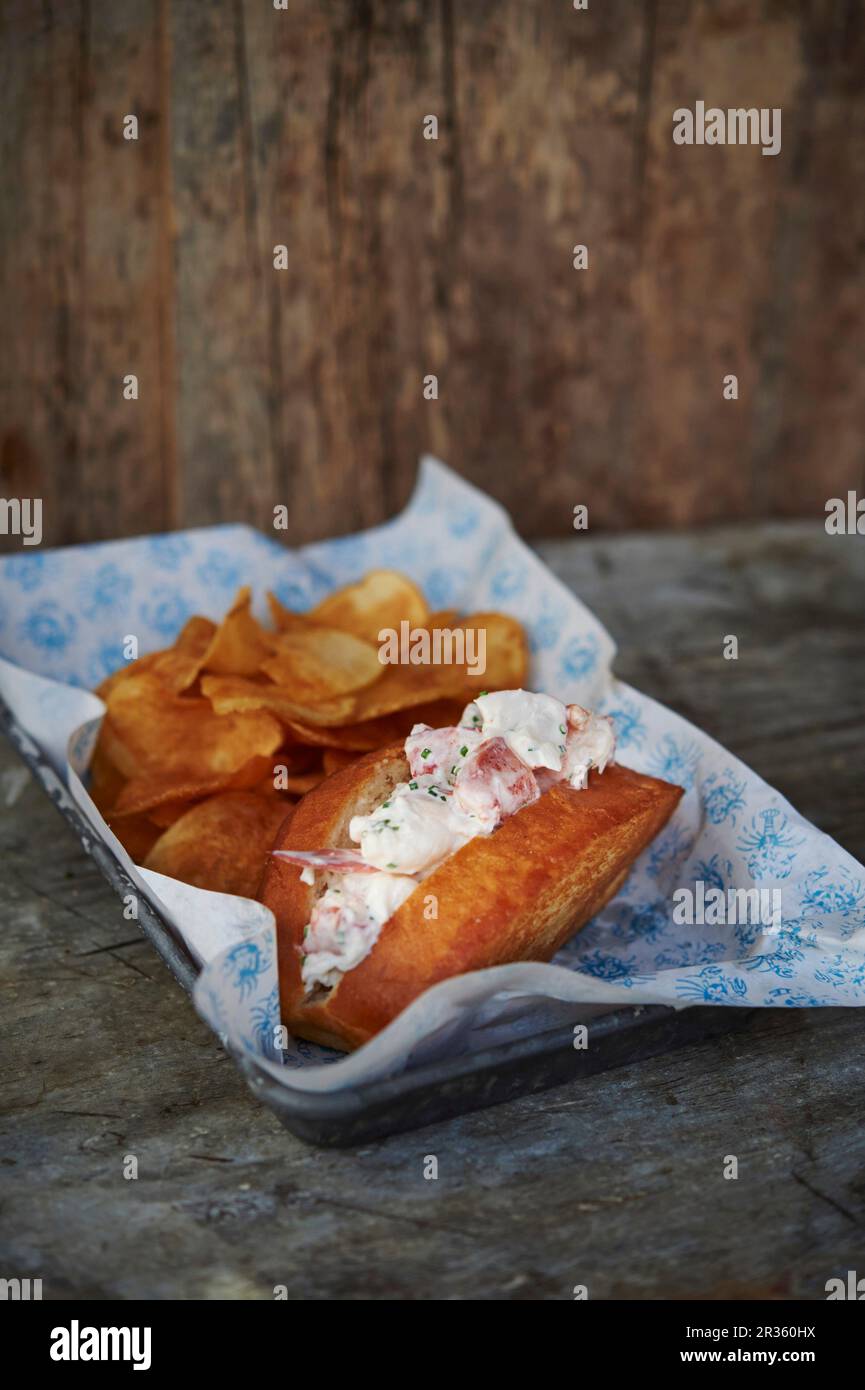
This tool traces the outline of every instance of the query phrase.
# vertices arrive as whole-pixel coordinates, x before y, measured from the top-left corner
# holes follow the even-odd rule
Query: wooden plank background
[[[865,167],[865,17],[857,0],[593,0],[579,13],[567,0],[310,0],[139,0],[0,0],[0,250],[3,320],[0,348],[0,479],[3,496],[42,496],[46,542],[56,544],[236,519],[267,528],[276,503],[289,506],[292,542],[348,531],[386,517],[408,497],[419,453],[430,449],[504,502],[526,535],[567,534],[575,502],[587,503],[592,528],[691,524],[770,515],[822,515],[825,499],[863,484]],[[671,112],[701,99],[709,105],[782,107],[782,153],[770,159],[753,147],[674,147]],[[722,400],[722,377],[739,375],[740,400]],[[137,373],[141,398],[123,401],[122,378]],[[139,116],[139,141],[122,139],[124,115]],[[574,244],[589,246],[589,270],[573,270]],[[423,400],[425,374],[439,376],[439,400]],[[425,115],[438,116],[439,140],[422,138]],[[274,245],[288,246],[288,269],[273,269]]]

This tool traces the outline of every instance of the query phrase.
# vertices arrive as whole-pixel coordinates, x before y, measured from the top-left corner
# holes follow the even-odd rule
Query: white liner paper
[[[203,967],[195,989],[195,1006],[215,1031],[249,1053],[284,1084],[312,1091],[333,1090],[460,1050],[485,1046],[561,1021],[632,1004],[784,1006],[863,1005],[865,996],[865,869],[738,760],[686,721],[611,676],[614,642],[583,604],[561,585],[518,538],[501,508],[434,459],[424,459],[414,495],[404,512],[384,527],[293,551],[245,526],[230,526],[14,556],[0,560],[0,692],[28,737],[47,756],[100,837],[119,855],[131,877],[172,923]],[[372,1042],[348,1058],[296,1039],[280,1050],[273,915],[258,903],[196,889],[134,866],[108,829],[86,792],[87,767],[104,708],[89,690],[121,662],[123,637],[135,633],[143,652],[168,644],[195,611],[219,620],[241,582],[252,584],[260,613],[267,587],[291,608],[306,609],[335,587],[376,566],[399,567],[423,587],[433,608],[500,609],[518,616],[529,632],[532,654],[531,687],[610,713],[616,722],[619,761],[687,788],[675,817],[638,862],[617,898],[556,957],[556,964],[512,964],[443,982],[420,998]],[[725,889],[780,890],[781,919],[774,925],[676,925],[672,892],[698,883]]]

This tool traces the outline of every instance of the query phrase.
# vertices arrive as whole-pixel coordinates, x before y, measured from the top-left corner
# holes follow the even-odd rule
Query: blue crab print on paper
[[[654,957],[655,970],[678,969],[696,965],[710,963],[723,957],[725,953],[724,943],[720,942],[695,941],[687,940],[666,948]]]
[[[247,999],[255,990],[256,980],[271,967],[270,951],[255,941],[245,941],[227,952],[222,965],[223,973],[230,981],[242,999]]]
[[[631,989],[649,977],[635,973],[636,957],[618,957],[597,950],[578,959],[578,969],[584,973],[601,980]]]
[[[106,563],[98,568],[94,573],[85,576],[80,583],[78,591],[81,610],[85,617],[92,619],[118,608],[128,597],[132,590],[132,578],[114,563]]]
[[[595,670],[598,658],[598,640],[592,633],[574,638],[566,644],[561,654],[559,667],[562,680],[586,678]]]
[[[844,985],[847,981],[849,973],[849,966],[844,956],[839,953],[832,957],[824,958],[819,969],[815,970],[814,979],[819,982],[827,984],[836,989]]]
[[[32,608],[19,627],[19,633],[22,638],[41,650],[61,652],[68,646],[76,630],[76,620],[72,613],[64,610],[53,600],[44,600]]]
[[[647,904],[634,910],[631,921],[631,929],[635,937],[653,944],[670,929],[670,921],[668,908],[664,900],[653,903]]]
[[[191,544],[186,538],[174,535],[164,535],[150,538],[146,542],[150,561],[157,568],[171,572],[176,572],[180,567],[184,559],[191,551]]]
[[[732,924],[732,930],[735,936],[738,947],[737,958],[741,960],[748,955],[752,946],[767,929],[767,925],[759,920],[753,920],[749,914],[749,919],[745,921],[738,921]]]
[[[788,830],[788,816],[777,808],[767,808],[757,813],[751,818],[750,830],[742,832],[736,847],[747,856],[747,866],[754,880],[769,878],[785,879],[789,876],[795,862],[796,850],[804,841],[803,837],[797,838]]]
[[[325,595],[326,587],[323,582],[316,588],[313,582],[305,577],[282,578],[269,587],[282,605],[293,612],[303,612]]]
[[[86,683],[91,686],[95,686],[99,684],[109,675],[120,667],[125,660],[121,643],[118,639],[101,642],[98,648],[93,654],[88,664],[88,679]]]
[[[774,952],[758,954],[743,962],[744,968],[751,972],[774,974],[780,978],[791,978],[795,972],[795,964],[804,960],[804,952],[796,944],[780,944]]]
[[[829,871],[826,865],[811,871],[804,880],[804,890],[801,902],[801,910],[804,916],[809,917],[837,914],[844,919],[840,934],[845,939],[858,929],[865,927],[865,883],[860,879],[855,879],[848,869],[842,868],[834,880],[829,878]]]
[[[695,866],[694,875],[694,881],[702,880],[707,888],[712,887],[724,892],[731,882],[733,874],[733,867],[731,861],[722,859],[717,852],[707,860],[699,860]]]
[[[655,842],[650,851],[646,872],[650,878],[657,880],[677,872],[682,862],[687,856],[693,846],[693,836],[673,824]]]
[[[529,627],[529,646],[532,654],[553,649],[559,638],[561,630],[561,619],[549,613],[542,615],[531,623]]]
[[[467,538],[476,530],[479,524],[480,518],[477,508],[469,506],[461,509],[451,516],[448,522],[448,528],[452,536],[461,539]]]
[[[280,1023],[278,986],[274,986],[268,995],[258,1004],[253,1007],[250,1013],[253,1038],[253,1050],[265,1054],[273,1060],[281,1060],[282,1053],[275,1041],[275,1032]]]
[[[433,570],[427,577],[423,586],[425,594],[432,609],[441,608],[454,604],[467,587],[468,581],[465,571],[447,567],[440,567]]]
[[[640,749],[643,745],[647,730],[636,702],[621,697],[615,706],[605,708],[604,712],[613,719],[618,748],[622,749],[631,746]]]
[[[682,787],[687,790],[693,786],[701,755],[698,745],[693,742],[675,738],[670,734],[666,734],[660,741],[649,761],[649,771],[652,775]]]
[[[611,909],[613,925],[607,929],[612,936],[629,944],[641,940],[651,943],[655,942],[669,930],[670,920],[668,905],[663,899],[635,907],[630,905],[621,904]]]
[[[819,969],[815,971],[815,980],[829,985],[835,990],[852,985],[859,989],[865,981],[865,960],[857,960],[841,953],[828,957],[824,957],[821,961]]]
[[[43,581],[46,569],[46,555],[37,552],[32,554],[12,555],[5,559],[2,566],[2,575],[8,581],[17,585],[25,592],[31,592],[39,587]]]
[[[745,782],[736,779],[731,771],[727,770],[722,776],[714,773],[706,777],[703,786],[710,789],[703,792],[703,809],[708,820],[713,824],[721,824],[730,818],[732,825],[736,825],[737,814],[745,805]]]
[[[342,582],[359,578],[366,569],[370,567],[368,541],[364,535],[348,535],[334,540],[328,543],[328,559]],[[333,578],[329,588],[334,588]]]
[[[213,549],[207,552],[206,556],[196,569],[197,576],[208,589],[213,588],[225,590],[238,587],[242,578],[241,566],[227,551]]]
[[[178,634],[186,621],[191,615],[190,603],[175,589],[165,586],[157,586],[151,593],[149,597],[141,606],[141,612],[144,619],[162,637],[170,638]]]
[[[793,990],[788,987],[778,987],[769,991],[764,999],[764,1006],[771,1007],[781,1005],[791,1007],[820,1007],[826,1003],[825,999],[817,998],[815,995]]]
[[[511,566],[497,572],[492,580],[490,591],[494,600],[503,601],[512,598],[524,589],[526,580],[525,572],[521,567]]]
[[[748,991],[747,983],[739,977],[726,977],[723,968],[718,965],[707,965],[694,976],[677,980],[676,985],[677,994],[680,998],[703,1003],[720,1003],[733,1002],[746,996]]]
[[[803,915],[792,919],[785,918],[780,926],[771,933],[781,942],[796,946],[798,948],[816,948],[819,944],[819,934],[822,928],[822,922],[816,919],[807,920]]]
[[[344,1060],[345,1054],[318,1044],[311,1043],[301,1038],[291,1037],[288,1048],[281,1055],[281,1059],[287,1067],[299,1068],[311,1063],[322,1065],[327,1065]]]

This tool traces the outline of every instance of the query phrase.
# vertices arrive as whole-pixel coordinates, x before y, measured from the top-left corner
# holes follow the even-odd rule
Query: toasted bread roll
[[[668,820],[683,793],[680,788],[613,763],[602,775],[593,771],[584,791],[560,783],[507,819],[490,836],[478,835],[434,870],[384,924],[374,948],[330,990],[317,989],[307,996],[301,977],[302,941],[317,894],[323,890],[302,883],[298,865],[272,857],[264,879],[261,899],[274,913],[277,924],[282,1021],[293,1034],[346,1051],[358,1047],[382,1029],[422,992],[440,980],[474,970],[521,960],[546,961],[616,893],[634,860]],[[350,847],[349,823],[353,816],[368,814],[409,774],[402,744],[371,753],[328,778],[302,800],[272,848],[302,850]],[[437,901],[437,918],[423,915],[432,894]]]

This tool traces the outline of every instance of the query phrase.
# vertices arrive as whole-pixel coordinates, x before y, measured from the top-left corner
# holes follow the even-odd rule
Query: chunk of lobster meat
[[[536,776],[508,746],[503,738],[496,737],[484,741],[469,752],[462,765],[455,785],[454,800],[463,812],[480,820],[485,830],[492,830],[506,817],[538,799],[540,792]]]
[[[450,727],[434,729],[422,724],[414,726],[405,743],[405,752],[413,778],[429,775],[440,781],[454,782],[466,757],[483,740],[480,732],[466,728]]]
[[[601,773],[614,758],[616,741],[612,720],[607,716],[598,716],[578,705],[574,704],[567,707],[567,733],[561,769],[557,772],[545,770],[539,776],[540,790],[545,791],[555,783],[564,781],[577,790],[587,787],[590,769],[595,768]]]

